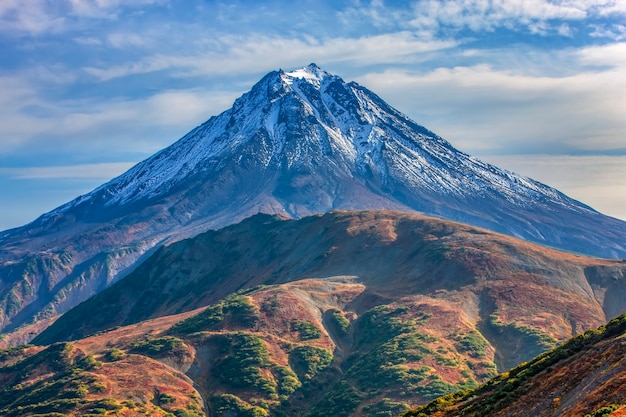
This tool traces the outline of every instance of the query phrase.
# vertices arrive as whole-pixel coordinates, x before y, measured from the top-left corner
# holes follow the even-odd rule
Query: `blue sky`
[[[292,69],[314,62],[324,69],[364,85],[411,118],[449,140],[456,147],[482,159],[545,182],[607,214],[626,220],[626,0],[564,0],[324,1],[79,0],[1,0],[0,11],[0,230],[21,225],[61,204],[87,192],[174,141],[200,123],[226,109],[266,73],[279,68]]]

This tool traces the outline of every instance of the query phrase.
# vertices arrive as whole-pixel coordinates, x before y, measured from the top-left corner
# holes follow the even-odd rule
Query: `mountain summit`
[[[33,335],[45,327],[45,321],[101,290],[133,268],[145,253],[163,244],[237,222],[259,212],[296,217],[338,209],[392,209],[419,212],[475,225],[565,250],[603,257],[626,257],[626,223],[601,214],[547,186],[480,161],[457,150],[442,138],[411,120],[365,88],[311,65],[288,73],[281,70],[268,73],[251,90],[235,101],[232,108],[200,125],[177,142],[100,187],[44,215],[28,225],[0,233],[0,282],[5,290],[0,301],[0,329],[11,331],[26,323],[38,323],[22,332]]]

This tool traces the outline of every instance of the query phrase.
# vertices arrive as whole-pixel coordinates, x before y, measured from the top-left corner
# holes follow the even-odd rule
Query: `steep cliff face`
[[[366,88],[332,75],[313,65],[291,72],[277,71],[269,73],[222,114],[215,116],[176,142],[107,184],[46,214],[27,226],[0,233],[0,328],[7,332],[22,326],[19,338],[26,339],[39,331],[44,320],[52,319],[124,275],[155,247],[212,229],[232,224],[259,212],[297,217],[338,209],[391,209],[420,212],[467,223],[574,252],[606,257],[626,256],[626,223],[604,216],[549,187],[482,162],[453,148],[448,142],[402,115]]]

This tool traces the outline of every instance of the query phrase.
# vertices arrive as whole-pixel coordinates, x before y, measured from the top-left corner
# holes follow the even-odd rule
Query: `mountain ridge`
[[[528,323],[552,322],[560,340],[603,321],[626,308],[625,288],[626,264],[620,261],[588,258],[548,249],[507,236],[457,223],[408,213],[388,211],[334,211],[297,220],[262,214],[256,215],[237,224],[162,247],[131,274],[63,316],[33,341],[44,344],[75,339],[108,328],[186,311],[214,302],[232,293],[262,285],[282,284],[306,278],[352,277],[369,288],[373,299],[397,298],[399,290],[403,295],[466,292],[472,317],[487,316],[486,311],[507,310],[506,319]],[[541,293],[543,286],[549,286],[552,297],[567,300],[562,307],[566,312],[548,313],[533,303],[550,295]],[[499,280],[507,278],[518,287],[511,288]],[[103,313],[93,317],[87,313],[95,310]]]

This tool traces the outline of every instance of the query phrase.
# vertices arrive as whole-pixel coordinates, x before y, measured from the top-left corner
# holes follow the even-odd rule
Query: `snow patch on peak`
[[[284,72],[282,77],[285,82],[290,85],[292,84],[294,80],[303,79],[308,82],[317,86],[319,86],[320,82],[326,77],[331,75],[319,68],[316,64],[313,63],[305,67],[288,72]]]

